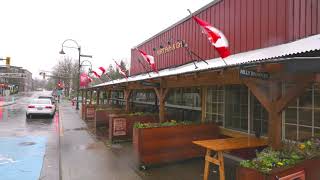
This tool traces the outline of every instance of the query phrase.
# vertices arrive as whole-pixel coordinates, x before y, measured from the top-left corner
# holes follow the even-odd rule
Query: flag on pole
[[[108,74],[108,72],[107,74],[105,68],[101,67],[97,68],[101,71],[101,75],[100,75],[101,77],[104,73],[108,79],[112,81],[112,79]]]
[[[91,72],[98,78],[102,77],[97,73],[98,72],[93,71]]]
[[[107,71],[102,67],[97,68],[102,71],[102,75],[103,74]]]
[[[86,87],[91,81],[92,83],[92,80],[86,73],[82,73],[80,76],[80,86],[82,87]]]
[[[117,68],[118,69],[120,74],[122,75],[127,79],[128,78],[125,72],[119,64],[114,60],[115,64],[116,64]]]
[[[212,26],[208,23],[205,21],[204,21],[197,17],[193,16],[194,21],[195,20],[197,24],[201,26],[202,30],[202,32],[206,34],[208,37],[209,42],[214,46],[220,55],[221,58],[225,58],[229,56],[230,54],[230,52],[228,48],[228,41],[227,39],[221,31]]]
[[[153,56],[149,55],[145,52],[141,50],[137,49],[146,62],[147,62],[153,71],[158,73],[158,71],[155,63],[154,58]]]

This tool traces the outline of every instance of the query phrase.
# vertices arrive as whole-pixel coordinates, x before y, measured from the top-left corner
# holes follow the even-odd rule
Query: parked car
[[[42,95],[37,98],[39,99],[50,99],[53,105],[54,104],[56,103],[56,98],[52,96],[50,96]]]
[[[27,118],[32,118],[32,115],[50,115],[48,116],[53,117],[55,113],[55,106],[51,101],[50,99],[44,98],[42,99],[32,99],[31,103],[27,106],[26,117]]]

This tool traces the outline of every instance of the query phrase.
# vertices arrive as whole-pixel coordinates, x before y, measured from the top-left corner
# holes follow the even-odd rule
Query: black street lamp
[[[92,58],[92,56],[90,55],[82,55],[81,52],[81,46],[79,46],[79,45],[75,40],[71,39],[67,39],[62,43],[62,47],[60,52],[58,53],[62,54],[66,54],[63,49],[64,48],[73,48],[78,50],[78,74],[77,91],[77,95],[76,102],[77,100],[76,106],[76,110],[79,110],[79,99],[80,83],[80,70],[81,66],[80,59],[81,57],[85,57]],[[76,47],[65,46],[64,43],[68,41],[71,41],[75,43],[76,45]]]

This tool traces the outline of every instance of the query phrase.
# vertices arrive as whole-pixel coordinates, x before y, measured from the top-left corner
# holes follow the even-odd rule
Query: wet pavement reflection
[[[48,116],[36,116],[31,119],[26,119],[26,109],[31,99],[36,98],[40,95],[49,95],[52,93],[48,91],[45,92],[41,91],[32,92],[6,97],[0,97],[0,137],[22,137],[29,136],[44,137],[48,139],[46,146],[46,154],[42,168],[40,179],[59,179],[59,175],[58,154],[58,135],[59,131],[58,124],[58,112],[52,119]],[[21,149],[22,147],[28,145],[33,142],[26,142],[26,144],[20,144]],[[13,99],[15,103],[9,105]]]

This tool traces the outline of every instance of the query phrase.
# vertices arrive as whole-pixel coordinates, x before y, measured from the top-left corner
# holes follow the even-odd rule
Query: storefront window
[[[240,85],[232,85],[230,86],[226,86],[225,107],[225,127],[228,128],[237,130],[242,131],[248,131],[248,90],[246,86]]]
[[[225,107],[224,98],[224,87],[209,87],[207,91],[207,97],[206,108],[207,106],[206,113],[206,121],[212,122],[216,122],[217,124],[222,126],[223,125],[224,115],[224,105]]]
[[[201,107],[200,88],[175,88],[170,90],[166,100],[166,106],[167,118],[169,119],[173,119],[179,121],[200,121],[201,115]]]
[[[284,112],[284,138],[292,140],[303,140],[309,138],[313,136],[319,136],[320,122],[320,91],[319,84],[314,84],[304,92],[304,94],[295,100],[291,102]],[[285,89],[288,89],[293,84],[285,84]]]
[[[131,108],[133,111],[140,112],[149,112],[153,113],[157,111],[158,109],[156,104],[156,96],[154,90],[134,90],[132,92],[130,100],[131,104]]]
[[[267,111],[253,94],[250,97],[252,105],[251,108],[252,115],[251,118],[251,126],[250,131],[253,135],[256,131],[260,132],[260,135],[267,135],[268,129],[268,113]]]

